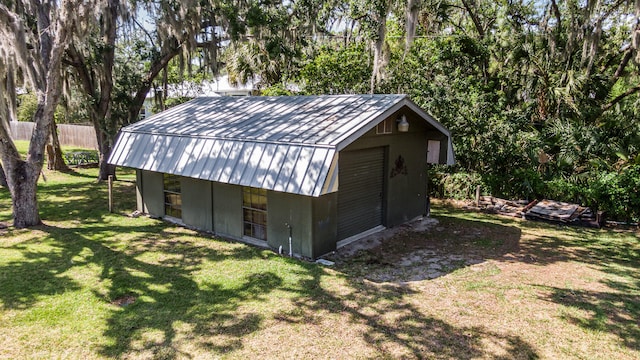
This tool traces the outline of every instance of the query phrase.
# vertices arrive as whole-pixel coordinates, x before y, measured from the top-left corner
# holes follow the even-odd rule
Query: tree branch
[[[556,2],[556,0],[551,0],[551,8],[553,12],[556,19],[557,23],[556,25],[558,29],[561,29],[562,25],[561,20],[561,14]]]
[[[479,35],[482,40],[485,36],[485,31],[482,25],[477,13],[474,11],[473,7],[469,2],[468,0],[462,0],[462,2],[466,10],[470,16]]]
[[[155,43],[152,36],[151,35],[146,29],[144,26],[139,23],[135,17],[132,17],[133,22],[142,30],[150,42],[153,48],[156,48]]]
[[[84,90],[91,98],[95,99],[96,95],[95,84],[94,84],[88,68],[85,61],[76,48],[72,43],[67,50],[67,54],[71,60],[65,60],[64,63],[73,67],[76,69],[76,72]]]
[[[164,54],[157,59],[151,64],[150,69],[138,90],[132,100],[132,104],[129,110],[129,121],[132,122],[137,118],[139,111],[151,87],[153,81],[162,69],[166,67],[170,60],[180,53],[182,47],[182,43],[176,43],[176,45],[172,47]]]
[[[24,23],[18,15],[7,8],[4,4],[0,3],[0,38],[4,38],[6,42],[13,45],[12,50],[17,60],[18,66],[23,67],[33,87],[40,90],[44,88],[43,79],[45,79],[46,72],[42,64],[41,58],[36,61],[30,61],[29,51],[26,45],[30,43],[27,38],[27,31]],[[32,56],[38,57],[39,53]]]
[[[627,0],[618,0],[616,3],[612,4],[610,8],[606,10],[598,20],[602,20],[607,18],[608,17],[623,4],[627,3]]]
[[[60,17],[57,21],[55,29],[49,29],[54,34],[53,38],[48,38],[41,34],[40,43],[49,42],[50,48],[49,63],[43,64],[43,68],[47,69],[45,81],[45,92],[42,105],[40,100],[34,118],[35,124],[29,145],[29,149],[27,157],[27,162],[34,164],[41,169],[43,160],[43,150],[45,145],[48,140],[54,118],[55,109],[58,104],[61,93],[61,74],[62,60],[70,35],[70,18],[74,15],[73,8],[78,5],[69,0],[62,0],[59,9]]]
[[[625,98],[631,95],[640,91],[640,84],[636,85],[636,86],[629,89],[623,93],[614,98],[613,100],[608,103],[603,105],[601,108],[603,112],[608,110],[616,104],[621,101]]]
[[[104,19],[104,33],[103,35],[105,43],[101,53],[103,60],[101,65],[103,69],[103,73],[100,79],[100,98],[97,106],[97,110],[101,117],[106,115],[110,111],[111,101],[110,103],[113,86],[113,69],[115,61],[115,46],[117,33],[116,28],[117,18],[119,10],[119,0],[109,0],[106,8],[103,14]]]
[[[612,82],[614,82],[619,78],[621,77],[627,65],[631,59],[633,54],[632,48],[629,48],[625,53],[620,63],[615,72],[613,77]]]

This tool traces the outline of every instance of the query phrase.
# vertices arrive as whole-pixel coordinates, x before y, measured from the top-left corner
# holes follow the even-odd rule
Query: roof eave
[[[443,126],[443,125],[413,102],[405,95],[404,97],[400,98],[398,102],[389,107],[388,109],[376,116],[370,119],[367,124],[359,128],[354,132],[350,134],[336,145],[336,148],[339,152],[345,148],[377,125],[377,120],[387,118],[404,107],[407,107],[414,112],[437,130],[447,137],[447,156],[446,165],[455,165],[455,156],[450,131]]]
[[[384,111],[370,118],[366,124],[358,128],[354,131],[348,134],[342,139],[338,140],[335,146],[338,151],[342,150],[350,144],[375,127],[378,119],[385,119],[402,108],[407,100],[406,95],[401,98],[394,104],[389,107]]]

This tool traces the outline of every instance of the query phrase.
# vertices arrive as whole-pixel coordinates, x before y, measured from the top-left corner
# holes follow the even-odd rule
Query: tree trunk
[[[65,161],[62,153],[57,130],[57,124],[53,121],[51,129],[51,134],[49,143],[46,145],[47,157],[47,167],[49,170],[64,171],[69,171],[69,167],[67,165]]]
[[[17,229],[41,224],[41,220],[39,215],[36,194],[36,188],[41,168],[42,163],[37,161],[33,163],[22,160],[14,144],[10,142],[10,138],[4,127],[0,126],[0,153],[2,160],[1,172],[6,181],[6,185],[9,189],[12,198],[14,225]]]
[[[2,31],[0,31],[0,41],[15,43],[14,56],[20,59],[19,64],[26,64],[22,69],[24,76],[28,77],[38,97],[38,104],[34,118],[35,125],[30,140],[26,160],[22,160],[5,126],[0,126],[0,154],[12,199],[13,207],[13,224],[17,229],[41,224],[37,202],[37,182],[43,166],[45,146],[51,133],[51,126],[62,89],[61,82],[61,59],[73,24],[68,20],[77,14],[73,13],[77,3],[66,0],[56,2],[34,2],[33,14],[16,14],[0,2],[0,14],[11,21],[4,21]],[[36,21],[37,32],[25,31],[27,21]],[[50,20],[52,4],[60,5],[54,10],[57,11],[56,23],[52,24]],[[34,52],[27,51],[28,47],[39,44],[38,56],[34,56]]]
[[[96,127],[95,126],[99,149],[99,168],[98,181],[106,181],[110,175],[116,180],[116,175],[115,173],[116,167],[113,165],[107,163],[111,150],[111,139],[108,134],[101,130]]]
[[[2,164],[0,164],[0,186],[7,187],[8,187],[8,185]]]
[[[116,167],[113,165],[107,163],[108,158],[111,152],[107,153],[101,153],[99,159],[99,174],[98,181],[103,181],[108,180],[109,176],[113,176],[113,180],[116,180]]]
[[[14,179],[10,187],[12,196],[13,206],[14,227],[19,228],[25,228],[42,224],[39,214],[36,194],[37,186],[37,182],[40,172],[40,168],[22,160],[14,160],[14,163],[8,166],[8,178]]]

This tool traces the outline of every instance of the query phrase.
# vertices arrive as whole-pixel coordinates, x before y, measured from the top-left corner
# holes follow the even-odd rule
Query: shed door
[[[344,152],[340,152],[339,169],[338,214],[338,239],[344,239],[375,227],[382,224],[383,210],[385,151],[383,147]]]

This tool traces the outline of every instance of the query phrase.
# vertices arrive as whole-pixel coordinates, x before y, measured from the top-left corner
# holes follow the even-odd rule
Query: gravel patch
[[[489,259],[506,255],[511,245],[502,240],[505,234],[495,235],[499,228],[489,228],[481,225],[477,227],[460,227],[457,223],[447,222],[442,223],[434,218],[422,218],[403,225],[382,230],[351,243],[326,256],[328,260],[334,261],[337,269],[377,282],[388,282],[403,283],[436,279],[464,267],[480,266]]]

